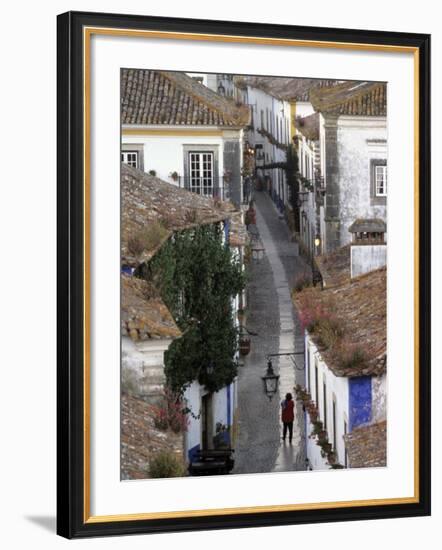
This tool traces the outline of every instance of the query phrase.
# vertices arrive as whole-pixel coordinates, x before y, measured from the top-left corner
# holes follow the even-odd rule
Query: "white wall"
[[[188,459],[188,451],[197,445],[201,445],[201,418],[195,418],[190,414],[188,415],[189,423],[188,428],[185,434],[185,458]],[[191,385],[185,390],[184,397],[187,407],[190,408],[194,416],[198,417],[201,412],[201,403],[202,389],[197,381],[193,381]]]
[[[224,172],[223,159],[223,138],[216,136],[212,137],[190,136],[159,136],[151,135],[147,136],[127,135],[122,134],[122,144],[144,144],[144,170],[147,174],[150,170],[155,170],[158,177],[165,181],[175,185],[179,185],[169,175],[175,171],[182,177],[184,177],[184,168],[185,158],[183,145],[207,145],[218,147],[219,155],[218,154],[219,166],[218,176],[222,177]]]
[[[325,415],[324,412],[326,410],[327,423],[326,428],[328,435],[329,442],[333,444],[333,400],[336,404],[336,449],[338,456],[338,461],[343,465],[345,460],[345,447],[343,438],[344,432],[344,421],[348,424],[349,412],[348,408],[349,398],[349,392],[348,379],[345,377],[339,377],[335,376],[322,359],[316,347],[307,334],[305,338],[306,346],[309,356],[309,360],[308,379],[307,384],[313,400],[319,407],[320,419],[324,422]],[[320,451],[314,440],[307,440],[307,447],[308,457],[314,469],[319,469],[328,468],[320,455]],[[315,371],[315,363],[318,367],[318,395],[316,394]],[[324,408],[324,396],[323,385],[325,381],[326,387],[326,408]],[[307,435],[311,433],[311,425]]]
[[[308,192],[307,194],[300,195],[302,206],[300,212],[300,237],[308,251],[315,253],[320,251],[314,250],[314,241],[317,229],[316,224],[316,205],[314,192],[309,192],[307,188],[301,185],[299,190],[303,193]],[[313,183],[315,178],[314,174],[315,144],[313,141],[309,140],[301,133],[297,131],[298,141],[298,154],[299,170],[303,177]]]
[[[351,249],[351,277],[355,277],[380,268],[386,265],[387,259],[387,245],[356,245],[352,244]]]
[[[311,103],[307,101],[297,101],[296,104],[296,111],[295,116],[298,117],[298,116],[303,118],[312,114],[315,112]]]
[[[280,100],[265,92],[259,89],[248,86],[247,91],[248,103],[253,106],[253,112],[254,130],[248,133],[248,138],[251,144],[263,144],[264,161],[258,161],[257,166],[277,162],[283,162],[287,159],[285,151],[270,143],[267,137],[260,134],[257,130],[263,128],[274,136],[280,143],[289,144],[291,140],[290,107],[289,102]],[[257,171],[259,175],[267,175],[271,177],[275,191],[287,202],[287,188],[285,180],[285,174],[283,170],[273,169],[262,170]],[[263,117],[260,116],[262,111]]]
[[[128,384],[137,393],[147,396],[151,396],[153,400],[161,395],[166,380],[164,372],[164,353],[173,341],[169,339],[167,340],[158,339],[139,342],[134,342],[129,336],[123,336],[121,346],[121,357],[122,379],[123,387]]]

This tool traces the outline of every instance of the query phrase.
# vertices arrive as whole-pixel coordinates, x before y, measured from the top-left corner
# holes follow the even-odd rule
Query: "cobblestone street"
[[[265,371],[267,354],[303,351],[303,338],[290,296],[295,279],[300,273],[309,272],[309,267],[298,254],[298,245],[290,240],[290,235],[284,220],[280,219],[277,210],[266,192],[256,192],[257,228],[265,250],[262,260],[252,260],[249,268],[247,328],[259,335],[252,337],[252,348],[239,372],[238,396],[238,437],[236,445],[234,474],[278,471],[305,470],[305,438],[303,417],[300,405],[296,404],[292,446],[281,441],[280,402],[288,391],[292,393],[295,383],[304,384],[304,371],[296,369],[292,357],[273,358],[274,371],[280,376],[279,393],[270,401],[264,394],[261,377]],[[303,357],[298,355],[295,360],[300,368],[303,364]]]

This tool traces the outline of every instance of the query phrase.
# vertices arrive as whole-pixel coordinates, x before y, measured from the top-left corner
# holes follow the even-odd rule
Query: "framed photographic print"
[[[429,515],[430,509],[430,43],[429,35],[72,12],[58,16],[58,533],[66,538]]]

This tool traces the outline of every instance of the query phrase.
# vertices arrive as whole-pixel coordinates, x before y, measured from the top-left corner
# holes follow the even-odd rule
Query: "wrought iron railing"
[[[231,178],[218,177],[208,181],[207,179],[191,177],[191,178],[179,176],[176,181],[179,187],[203,196],[214,198],[218,198],[222,200],[230,200],[230,190],[232,183]]]

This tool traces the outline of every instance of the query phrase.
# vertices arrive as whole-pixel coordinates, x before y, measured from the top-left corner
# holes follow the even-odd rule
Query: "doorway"
[[[201,436],[202,448],[204,450],[213,449],[213,405],[212,394],[208,394],[202,396],[202,405],[201,409],[202,413],[201,420],[202,438]]]

